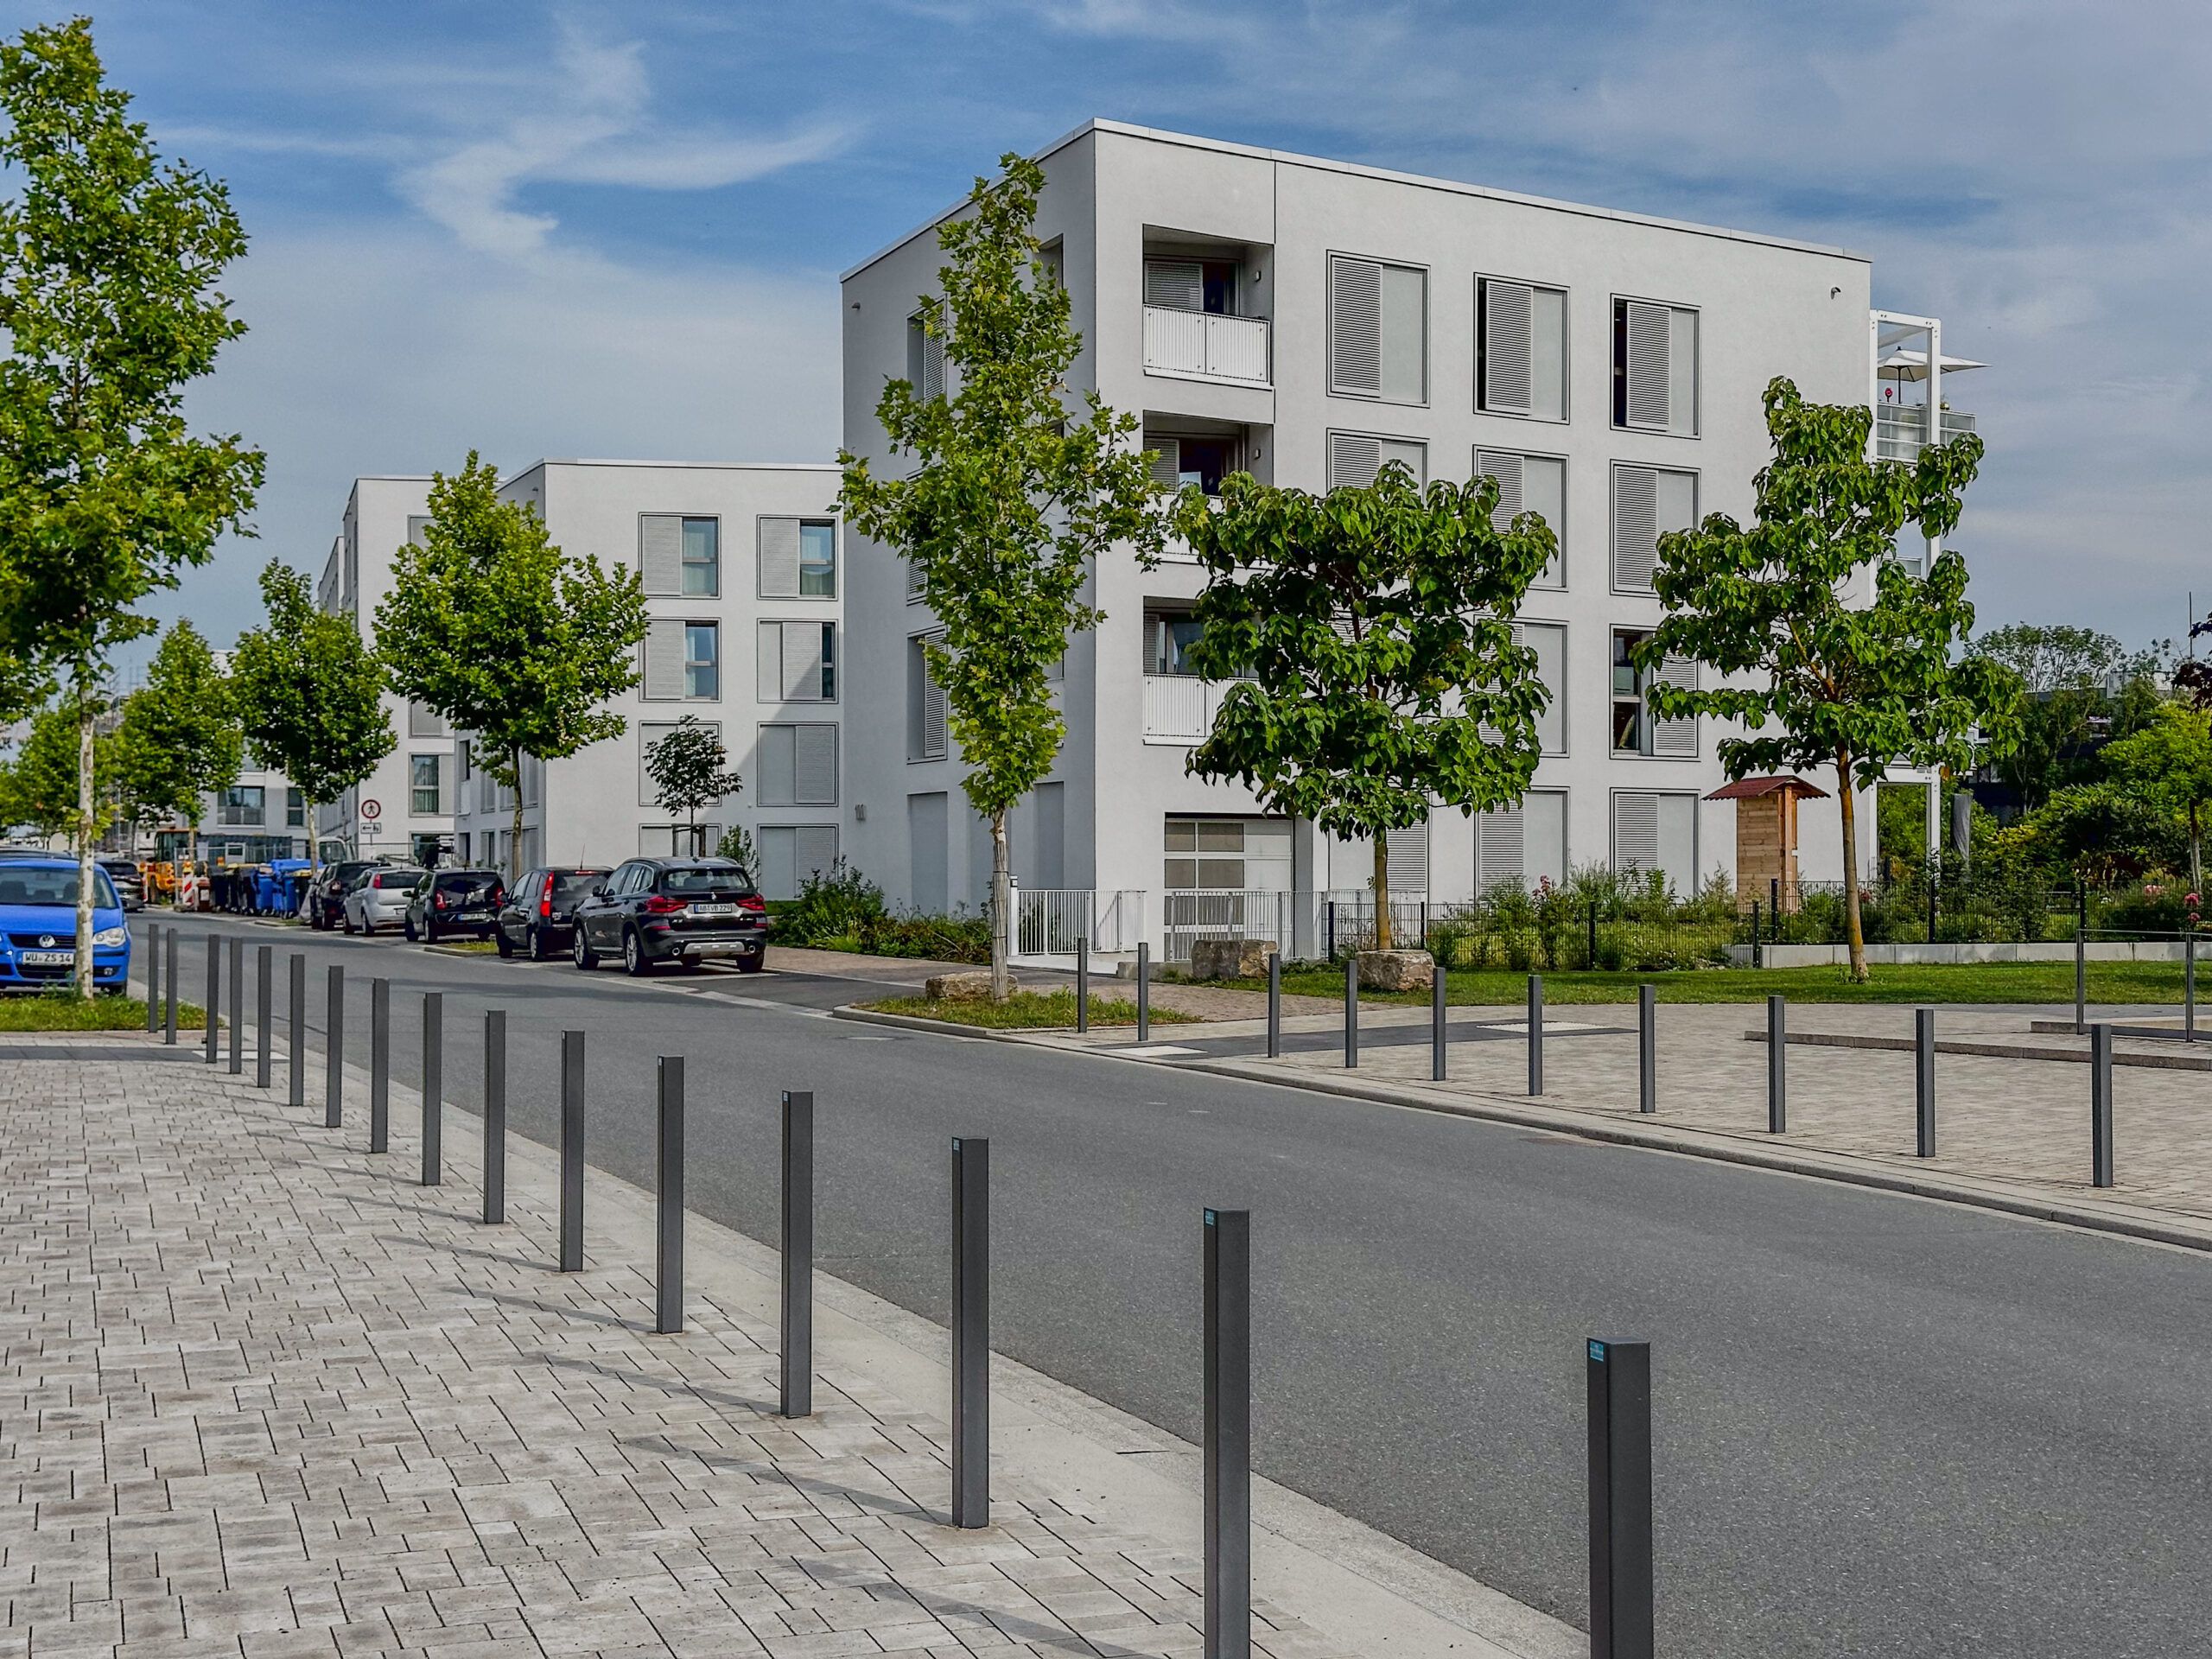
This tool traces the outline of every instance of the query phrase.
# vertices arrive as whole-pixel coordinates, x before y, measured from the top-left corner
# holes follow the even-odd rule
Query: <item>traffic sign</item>
[[[360,815],[364,819],[373,821],[378,818],[381,813],[381,806],[379,802],[372,798],[361,801],[359,810]]]

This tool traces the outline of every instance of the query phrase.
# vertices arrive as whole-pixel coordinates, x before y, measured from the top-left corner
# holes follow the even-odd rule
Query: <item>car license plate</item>
[[[693,903],[690,907],[690,912],[693,917],[702,918],[730,917],[735,915],[738,907],[733,903]]]
[[[73,950],[26,950],[22,953],[19,959],[23,965],[35,967],[73,966],[75,954]]]

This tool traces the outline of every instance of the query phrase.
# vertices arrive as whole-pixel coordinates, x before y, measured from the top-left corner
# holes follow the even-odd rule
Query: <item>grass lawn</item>
[[[479,940],[440,940],[430,947],[440,950],[471,954],[495,953],[498,946],[493,939]]]
[[[0,997],[0,1032],[86,1032],[144,1030],[146,1006],[142,999],[101,995],[86,1003],[72,995],[43,994]],[[178,1027],[204,1030],[203,1012],[195,1006],[179,1002]]]
[[[1565,971],[1543,975],[1548,1004],[1632,1003],[1641,983],[1651,982],[1661,1002],[1757,1003],[1777,993],[1803,1002],[1903,1003],[2072,1003],[2075,972],[2071,962],[1873,966],[1869,983],[1853,984],[1842,967],[1695,969],[1648,974]],[[2088,965],[2088,1001],[2107,1003],[2181,1003],[2183,970],[2180,963],[2091,962]],[[1525,1002],[1527,976],[1506,971],[1460,969],[1449,975],[1448,1000],[1454,1005],[1514,1006]],[[1332,998],[1342,997],[1343,970],[1290,965],[1283,974],[1284,992]],[[1426,1005],[1428,994],[1363,992],[1364,1001]],[[1264,981],[1227,982],[1241,988],[1264,990]],[[2202,991],[2212,997],[2212,980]]]
[[[1064,989],[1048,993],[1017,992],[1003,1005],[984,1000],[933,1000],[924,997],[900,997],[861,1005],[868,1010],[993,1029],[1039,1029],[1073,1028],[1077,1014],[1074,991]],[[1133,1026],[1137,1020],[1135,1001],[1093,996],[1090,1000],[1090,1021],[1095,1026]],[[1154,1024],[1192,1024],[1192,1016],[1155,1007],[1150,1013]]]

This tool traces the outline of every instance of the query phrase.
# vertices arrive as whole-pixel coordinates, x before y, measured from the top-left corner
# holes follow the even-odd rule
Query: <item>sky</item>
[[[1256,3],[1247,0],[631,0],[618,5],[508,0],[129,0],[92,10],[99,47],[162,150],[226,179],[252,244],[223,284],[249,329],[190,402],[196,421],[264,446],[270,460],[251,541],[232,541],[150,609],[191,617],[219,642],[259,620],[255,575],[271,555],[319,572],[356,474],[455,469],[473,448],[509,469],[543,456],[827,460],[838,438],[836,273],[937,213],[1007,149],[1035,149],[1095,116],[1849,247],[1872,256],[1876,305],[1943,317],[1947,350],[1988,362],[1951,399],[1974,412],[1991,449],[1959,533],[1984,626],[2019,620],[2091,625],[2134,644],[2183,632],[2189,590],[2212,609],[2205,271],[2212,236],[2211,8],[2164,0],[1929,0],[1815,7],[1738,0]],[[64,15],[0,0],[6,30]]]

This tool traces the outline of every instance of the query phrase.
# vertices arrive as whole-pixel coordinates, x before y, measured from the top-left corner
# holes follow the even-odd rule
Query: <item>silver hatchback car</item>
[[[413,867],[381,867],[367,873],[344,899],[343,929],[346,933],[374,934],[382,927],[403,925],[416,887],[427,872]]]

